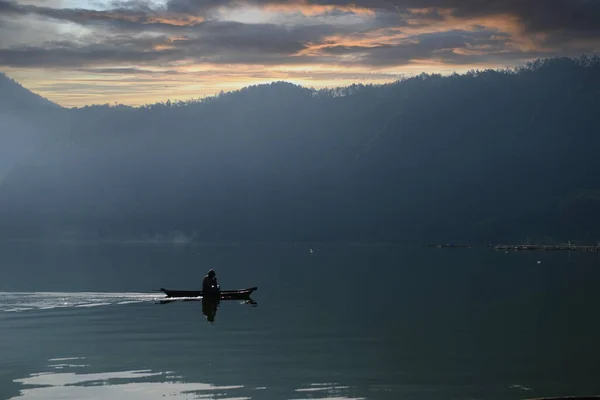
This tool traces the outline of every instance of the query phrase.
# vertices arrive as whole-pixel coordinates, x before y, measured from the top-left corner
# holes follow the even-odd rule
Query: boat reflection
[[[241,304],[246,305],[250,305],[257,308],[258,303],[254,300],[250,298],[245,300],[233,299],[217,299],[209,297],[196,297],[194,298],[170,298],[158,301],[157,304],[167,304],[175,302],[202,302],[202,312],[208,322],[212,324],[215,320],[216,314],[221,302],[226,301],[237,301]]]

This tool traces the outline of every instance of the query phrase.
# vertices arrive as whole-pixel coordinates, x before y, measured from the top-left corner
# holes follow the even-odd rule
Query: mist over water
[[[0,300],[0,398],[17,399],[65,398],[69,399],[116,398],[215,398],[296,399],[318,398],[415,399],[518,399],[545,396],[598,394],[597,341],[600,325],[594,317],[600,298],[595,283],[600,276],[597,254],[557,253],[500,253],[487,249],[426,249],[415,247],[324,245],[197,246],[149,245],[27,245],[2,247],[0,255],[4,267]],[[157,303],[161,295],[151,291],[156,288],[195,289],[208,268],[215,268],[223,289],[258,286],[254,306],[238,301],[222,301],[213,324],[207,322],[200,302]]]

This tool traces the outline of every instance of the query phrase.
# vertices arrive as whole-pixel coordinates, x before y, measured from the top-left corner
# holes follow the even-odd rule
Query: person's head
[[[215,271],[212,269],[211,268],[208,272],[208,277],[210,278],[214,278],[216,275]]]

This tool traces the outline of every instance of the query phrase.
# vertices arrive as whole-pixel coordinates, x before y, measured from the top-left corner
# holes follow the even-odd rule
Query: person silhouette
[[[202,293],[203,297],[218,295],[220,292],[220,288],[217,280],[215,271],[212,268],[203,279],[202,289]]]

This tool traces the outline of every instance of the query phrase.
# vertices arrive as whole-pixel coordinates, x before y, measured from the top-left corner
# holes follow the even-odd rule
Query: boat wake
[[[97,292],[0,292],[0,312],[23,312],[41,310],[47,310],[59,308],[84,308],[131,304],[147,302],[153,302],[164,298],[163,295],[155,293],[119,293]]]

